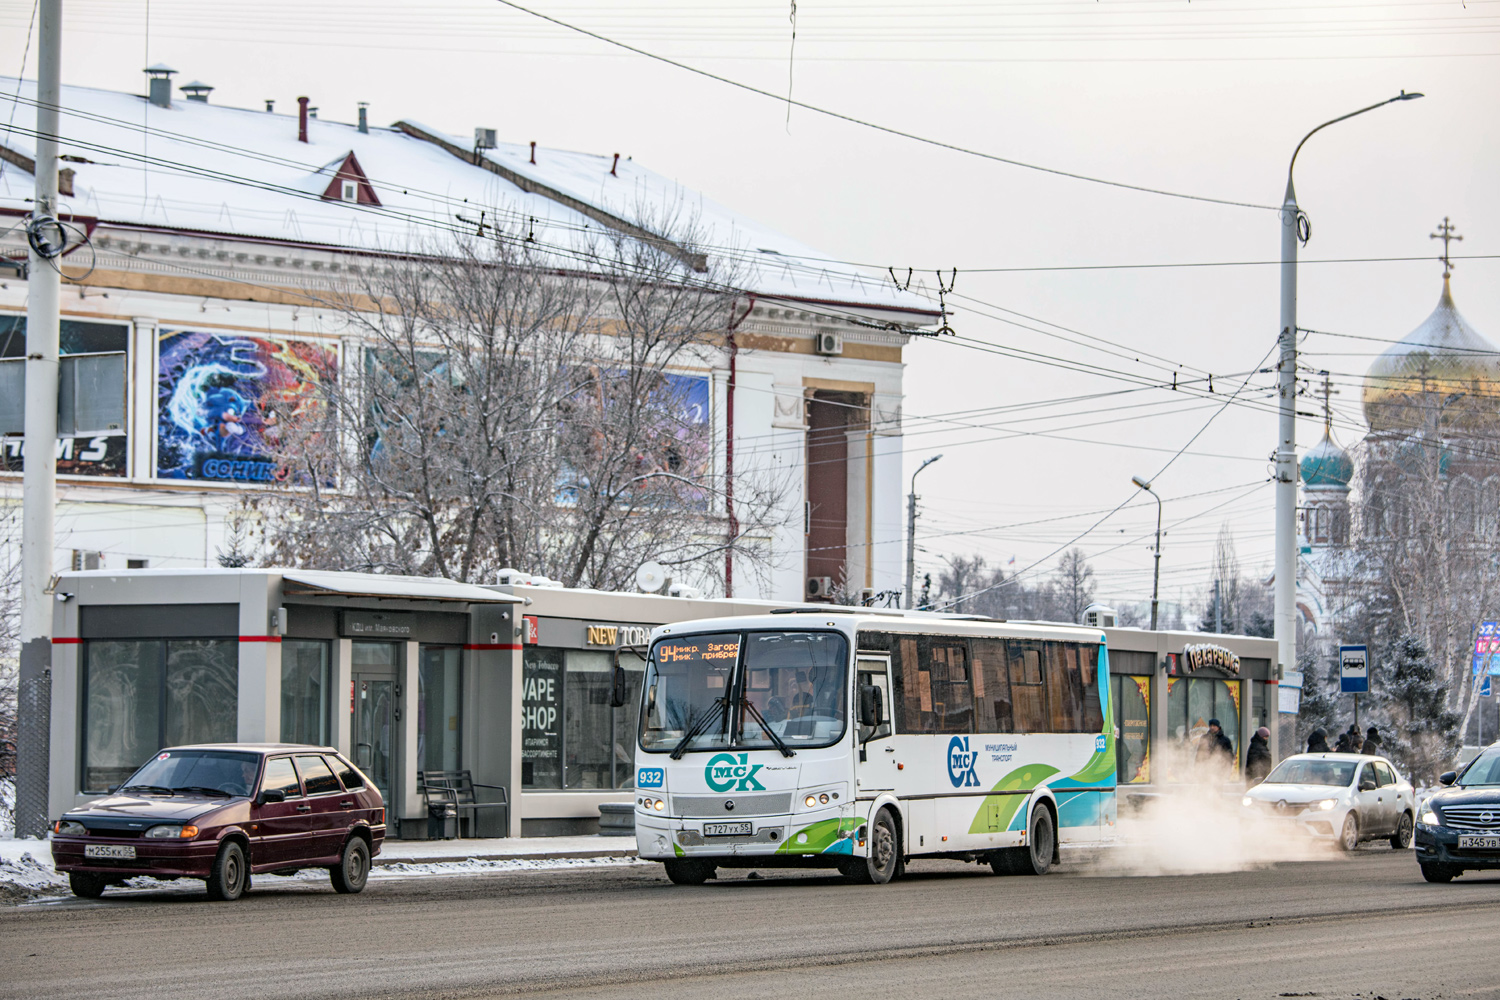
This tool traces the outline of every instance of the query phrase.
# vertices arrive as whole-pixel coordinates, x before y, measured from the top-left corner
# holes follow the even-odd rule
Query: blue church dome
[[[1306,453],[1300,462],[1300,474],[1304,486],[1310,488],[1332,488],[1347,489],[1354,476],[1354,463],[1346,452],[1332,441],[1326,431],[1323,439]]]

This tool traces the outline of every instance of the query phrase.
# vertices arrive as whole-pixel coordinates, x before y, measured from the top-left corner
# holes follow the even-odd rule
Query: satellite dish
[[[635,581],[639,590],[648,593],[654,593],[661,589],[666,579],[666,569],[655,561],[649,561],[640,566],[636,574]]]

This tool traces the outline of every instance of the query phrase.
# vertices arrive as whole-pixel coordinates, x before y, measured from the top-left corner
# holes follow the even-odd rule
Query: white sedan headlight
[[[1253,803],[1253,799],[1249,796],[1243,796],[1241,802],[1242,806],[1246,807],[1250,807]]]
[[[1419,822],[1428,826],[1439,826],[1440,822],[1434,810],[1430,807],[1425,807],[1420,815]]]
[[[1326,799],[1315,803],[1314,807],[1319,810],[1324,811],[1331,811],[1337,804],[1337,799]]]

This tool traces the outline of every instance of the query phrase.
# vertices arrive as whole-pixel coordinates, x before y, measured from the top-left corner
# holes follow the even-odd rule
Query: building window
[[[612,707],[613,651],[526,648],[523,658],[522,786],[529,789],[600,789],[629,788],[634,786],[634,749],[637,735],[639,704],[645,662],[631,652],[621,652],[620,661],[626,677],[625,705]]]
[[[458,647],[424,646],[420,650],[418,678],[419,682],[418,717],[418,759],[420,769],[426,771],[455,770],[459,768],[461,651]]]
[[[126,402],[126,355],[130,328],[122,325],[62,320],[60,326],[60,353],[57,434],[64,435],[124,430]],[[25,367],[26,344],[24,316],[0,317],[0,436],[24,433]]]
[[[280,730],[282,742],[328,746],[331,706],[331,656],[330,643],[322,640],[287,639],[282,642],[281,691],[281,719]]]
[[[526,648],[523,655],[522,742],[522,785],[526,788],[544,789],[561,787],[563,667],[564,653],[561,649]]]
[[[341,183],[341,199],[345,202],[354,203],[358,201],[358,181],[345,179]]]
[[[1240,701],[1242,693],[1241,682],[1202,677],[1168,678],[1168,734],[1184,752],[1169,756],[1167,763],[1167,781],[1181,781],[1194,780],[1200,759],[1207,760],[1210,752],[1202,742],[1210,719],[1218,718],[1223,734],[1229,739],[1238,759],[1240,747]]]
[[[133,773],[152,753],[164,746],[233,741],[237,739],[238,680],[237,641],[232,639],[177,639],[169,640],[89,640],[84,647],[84,718],[81,790],[88,793],[103,793]]]

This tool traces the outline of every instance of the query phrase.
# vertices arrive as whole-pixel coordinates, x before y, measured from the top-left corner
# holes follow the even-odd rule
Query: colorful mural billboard
[[[302,421],[320,419],[323,405],[317,384],[337,377],[338,348],[324,343],[273,339],[236,333],[165,329],[160,333],[158,357],[157,470],[158,478],[231,482],[266,483],[282,481],[290,474],[282,459],[284,432]]]

